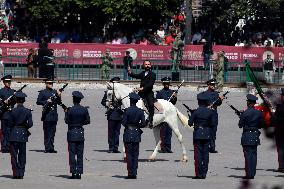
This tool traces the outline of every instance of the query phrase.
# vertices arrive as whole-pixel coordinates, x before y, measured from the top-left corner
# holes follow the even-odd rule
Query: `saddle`
[[[154,114],[163,114],[164,112],[163,106],[157,101],[155,101],[154,104]],[[143,100],[142,107],[144,111],[148,114],[149,114],[147,101],[144,99]]]

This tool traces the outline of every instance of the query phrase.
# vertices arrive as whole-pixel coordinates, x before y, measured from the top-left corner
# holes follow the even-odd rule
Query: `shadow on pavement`
[[[182,175],[177,175],[177,177],[182,178],[192,178],[190,179],[194,178],[194,176],[190,176]]]
[[[1,175],[0,177],[5,178],[13,179],[13,176],[11,175]]]
[[[48,175],[51,176],[61,178],[69,179],[70,175]]]
[[[99,160],[97,161],[110,162],[123,162],[125,161],[121,159],[119,160]]]
[[[162,159],[157,159],[149,161],[149,159],[139,159],[138,162],[159,162],[168,161],[170,160]]]
[[[119,175],[115,175],[111,177],[118,178],[123,178],[123,180],[126,176]]]
[[[230,175],[228,177],[241,179],[245,176],[234,175]]]
[[[30,150],[28,151],[35,152],[44,153],[46,151],[44,150]]]
[[[109,150],[94,150],[92,151],[98,152],[102,152],[109,153]]]
[[[235,170],[245,170],[245,168],[241,168],[237,167],[238,168],[227,167],[223,167],[226,168],[227,168]],[[255,169],[258,170],[265,170],[263,169]]]

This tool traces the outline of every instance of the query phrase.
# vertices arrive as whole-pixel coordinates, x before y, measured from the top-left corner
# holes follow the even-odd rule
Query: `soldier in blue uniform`
[[[170,128],[166,122],[164,122],[159,125],[160,127],[161,148],[161,153],[172,153],[171,146],[172,129]],[[164,88],[161,90],[157,92],[156,99],[160,99],[169,100],[172,95],[170,102],[175,105],[177,100],[176,93],[174,93],[174,91],[169,88],[171,79],[170,77],[165,77],[160,80],[164,83],[163,84]]]
[[[241,139],[241,145],[243,146],[243,150],[245,159],[245,170],[246,174],[245,179],[254,179],[255,173],[256,175],[257,155],[257,146],[260,145],[260,138],[259,140],[260,133],[259,129],[263,127],[264,126],[264,122],[263,115],[261,111],[255,109],[254,106],[256,103],[257,97],[251,94],[247,94],[247,109],[241,114],[239,124],[239,128],[243,128],[243,131]]]
[[[54,148],[54,139],[56,131],[56,127],[58,119],[57,107],[57,103],[53,103],[51,109],[44,117],[42,113],[42,116],[41,121],[43,121],[44,139],[45,153],[57,153],[57,152]],[[59,90],[54,90],[53,87],[54,80],[51,78],[49,78],[44,80],[46,85],[46,89],[39,91],[39,93],[36,104],[44,106],[48,103],[52,103],[50,97],[57,93],[58,97],[59,95],[60,97],[61,93]]]
[[[194,126],[193,138],[194,148],[195,171],[195,177],[192,179],[205,179],[208,170],[209,158],[209,147],[211,136],[211,130],[215,125],[216,117],[214,114],[214,110],[208,108],[210,98],[205,91],[197,95],[197,97],[199,108],[196,109],[190,117],[188,124],[191,126],[195,125]]]
[[[121,109],[121,102],[117,102],[116,99],[112,99],[112,102],[111,107],[107,107],[106,104],[107,97],[107,93],[106,90],[103,98],[101,102],[101,104],[107,108],[108,108],[106,113],[108,122],[108,139],[109,149],[109,153],[120,153],[120,151],[118,151],[119,143],[119,138],[120,134],[121,124],[123,113],[123,112]],[[120,80],[120,78],[118,77],[114,77],[109,81],[113,83],[121,81]]]
[[[87,108],[80,105],[81,99],[85,98],[84,97],[82,93],[78,91],[75,91],[72,93],[74,106],[66,110],[65,117],[65,123],[68,124],[68,128],[67,137],[68,144],[69,158],[70,172],[73,175],[69,178],[72,179],[81,179],[81,174],[83,174],[83,164],[84,138],[84,130],[83,125],[91,124],[90,123],[90,117]]]
[[[211,108],[214,110],[214,117],[215,115],[214,123],[214,127],[211,128],[211,135],[210,144],[210,148],[209,152],[212,153],[218,153],[218,151],[216,149],[216,143],[215,145],[217,131],[218,123],[218,117],[217,106],[219,106],[222,104],[222,100],[225,98],[223,96],[219,96],[219,94],[216,90],[215,92],[216,79],[211,79],[206,82],[208,86],[208,90],[206,91],[205,91],[207,96],[209,97],[209,106],[213,106]],[[215,102],[217,102],[214,106],[211,105]]]
[[[12,166],[13,174],[13,179],[23,179],[25,170],[26,160],[26,142],[28,142],[28,137],[30,134],[28,130],[28,129],[32,127],[33,125],[31,110],[24,107],[23,103],[25,102],[25,97],[27,97],[27,95],[22,92],[18,92],[14,95],[16,96],[17,107],[12,110],[10,114],[10,117],[8,122],[11,129],[11,132],[9,137],[10,145],[11,162]]]
[[[144,132],[139,128],[145,127],[146,125],[145,118],[143,110],[138,108],[136,104],[140,98],[139,94],[134,93],[130,93],[129,95],[130,101],[130,107],[126,109],[124,114],[123,117],[122,124],[125,128],[123,137],[123,141],[125,146],[128,175],[125,179],[136,179],[137,177],[138,160],[139,152],[139,144],[141,141],[141,134]]]
[[[2,153],[8,153],[10,152],[9,147],[10,149],[10,144],[8,138],[9,140],[10,129],[8,126],[8,122],[10,114],[10,112],[9,111],[4,113],[1,119],[1,127],[3,138],[1,142],[1,149]],[[15,89],[11,89],[11,83],[12,77],[11,75],[7,75],[0,79],[3,81],[4,87],[0,89],[0,98],[4,101],[15,93]],[[10,99],[13,100],[15,99]],[[8,103],[7,101],[6,103]]]
[[[284,88],[282,88],[281,91],[281,103],[277,105],[275,113],[273,117],[273,124],[275,127],[275,138],[278,156],[278,166],[279,166],[277,171],[279,172],[283,172],[284,173],[284,133],[284,93]]]

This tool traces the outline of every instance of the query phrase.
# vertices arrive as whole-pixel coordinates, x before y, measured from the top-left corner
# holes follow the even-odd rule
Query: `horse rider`
[[[215,125],[215,121],[216,117],[214,114],[214,110],[213,110],[209,108],[208,107],[210,101],[210,97],[207,92],[202,92],[197,95],[197,98],[199,107],[194,111],[190,117],[188,122],[189,126],[194,126],[193,138],[194,148],[195,171],[195,177],[192,178],[195,179],[205,179],[208,171],[209,157],[209,148],[211,136],[211,130]]]
[[[211,79],[206,82],[208,87],[207,91],[204,92],[206,92],[208,97],[209,97],[209,101],[210,107],[214,102],[218,102],[213,106],[211,107],[214,111],[215,118],[214,121],[214,127],[211,128],[211,135],[210,144],[210,148],[209,152],[212,153],[218,153],[218,151],[216,151],[216,143],[215,145],[217,131],[218,123],[218,117],[217,106],[219,106],[222,104],[222,100],[225,98],[223,96],[219,96],[219,94],[216,90],[215,92],[215,87],[217,83],[215,78]]]
[[[123,140],[125,147],[128,176],[127,175],[126,179],[136,179],[137,177],[138,162],[139,150],[139,144],[141,141],[141,134],[144,132],[139,128],[145,127],[146,125],[144,113],[144,111],[136,106],[136,104],[140,98],[140,96],[133,92],[129,94],[130,102],[130,107],[125,110],[123,117],[122,124],[125,128],[124,131]]]
[[[66,110],[65,117],[65,123],[68,124],[68,128],[67,137],[68,145],[69,157],[70,173],[73,175],[69,178],[72,179],[81,179],[81,174],[83,174],[83,163],[84,141],[84,130],[83,125],[91,124],[90,123],[90,118],[89,113],[87,108],[80,105],[81,101],[84,97],[82,93],[78,91],[73,91],[75,92],[72,92],[74,106],[71,107]]]
[[[26,160],[26,142],[28,142],[28,138],[30,134],[28,130],[30,128],[33,126],[33,122],[32,117],[31,110],[24,107],[25,97],[27,97],[26,93],[20,92],[16,92],[15,95],[16,99],[17,107],[12,110],[10,114],[9,121],[8,120],[10,129],[11,127],[11,132],[9,137],[10,145],[11,162],[12,166],[13,174],[13,179],[23,179],[25,170]]]
[[[103,98],[101,102],[101,104],[107,108],[108,108],[106,114],[108,122],[108,137],[109,153],[120,153],[118,150],[119,144],[119,140],[121,125],[122,118],[123,116],[123,112],[121,109],[121,102],[117,102],[114,98],[115,97],[113,93],[113,97],[111,104],[112,103],[110,107],[107,107],[106,104],[107,97],[107,93],[106,90]],[[115,77],[110,80],[113,84],[120,81],[120,79],[119,77]]]
[[[256,175],[257,155],[257,146],[260,145],[260,141],[259,137],[261,133],[260,133],[259,129],[265,126],[263,115],[261,111],[255,109],[254,106],[256,103],[257,97],[251,94],[249,94],[245,97],[247,97],[247,109],[241,114],[239,122],[239,128],[243,128],[243,131],[241,139],[241,146],[242,144],[245,160],[245,169],[246,175],[243,179],[254,179],[255,173]]]
[[[161,152],[164,153],[172,153],[171,146],[172,129],[168,126],[168,123],[164,122],[163,122],[158,126],[160,126],[160,130],[161,146]],[[168,101],[170,98],[170,102],[175,105],[177,101],[176,93],[174,93],[174,91],[170,89],[170,84],[171,78],[169,77],[165,77],[161,79],[162,82],[164,87],[163,89],[157,92],[156,99],[163,99]]]
[[[1,152],[4,153],[8,153],[10,152],[10,148],[9,135],[11,130],[8,126],[8,122],[10,115],[10,113],[12,112],[8,111],[4,113],[1,119],[1,129],[3,137],[2,141],[1,142]],[[15,93],[15,90],[11,88],[12,75],[7,75],[1,78],[2,82],[3,80],[4,87],[0,89],[0,98],[8,104],[7,99]],[[13,100],[15,99],[10,99]]]
[[[156,79],[156,75],[151,69],[151,63],[149,60],[145,60],[143,63],[143,65],[144,71],[138,74],[132,73],[131,69],[132,68],[128,67],[128,73],[130,77],[138,79],[141,79],[140,86],[140,88],[138,88],[138,93],[141,98],[146,101],[148,108],[149,113],[149,117],[147,121],[150,128],[154,127],[153,126],[154,107],[155,97],[154,99],[153,86],[154,84]]]

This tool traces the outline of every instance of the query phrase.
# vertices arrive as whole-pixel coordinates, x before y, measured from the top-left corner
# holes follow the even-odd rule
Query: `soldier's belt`
[[[259,130],[257,129],[245,129],[242,131],[247,132],[257,132]]]
[[[140,126],[129,125],[128,124],[127,128],[132,130],[140,128],[138,127]]]

